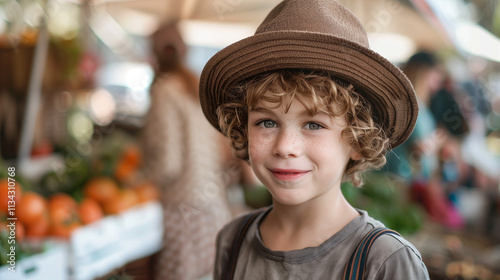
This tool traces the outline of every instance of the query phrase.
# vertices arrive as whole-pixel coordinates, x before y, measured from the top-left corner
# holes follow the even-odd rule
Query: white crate
[[[163,221],[162,208],[159,202],[149,203],[138,206],[118,215],[110,216],[90,225],[77,229],[72,235],[70,241],[71,247],[70,256],[72,280],[90,280],[95,278],[104,276],[116,269],[130,262],[152,254],[156,252],[161,248],[163,232]]]
[[[78,258],[91,255],[96,252],[105,252],[108,250],[115,250],[119,247],[120,235],[123,234],[122,229],[121,220],[114,216],[108,216],[99,221],[77,229],[73,232],[70,238],[71,252],[73,258]]]
[[[0,266],[0,279],[11,280],[65,280],[69,279],[68,260],[68,249],[66,244],[59,244],[55,243],[47,246],[48,247],[45,252],[27,257],[16,263],[15,272],[8,271],[8,266]]]

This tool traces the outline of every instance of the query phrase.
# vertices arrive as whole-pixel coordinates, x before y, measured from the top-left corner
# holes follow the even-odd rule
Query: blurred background
[[[161,188],[148,180],[141,170],[142,154],[139,139],[151,106],[151,89],[158,71],[150,37],[165,22],[176,22],[187,49],[183,64],[197,77],[208,59],[225,46],[251,35],[270,10],[281,1],[274,0],[38,0],[0,0],[0,180],[1,226],[0,279],[152,279],[151,264],[161,247],[164,230],[161,202]],[[345,184],[342,189],[350,202],[404,235],[419,249],[433,279],[500,279],[500,3],[494,0],[340,0],[362,21],[369,36],[371,48],[402,68],[414,84],[422,108],[417,130],[406,146],[388,155],[388,165],[380,171],[367,173],[365,186],[359,190]],[[269,195],[260,185],[228,180],[226,196],[233,215],[270,204]],[[18,273],[8,272],[10,256],[9,234],[16,237],[15,262]],[[17,215],[15,234],[6,225]]]

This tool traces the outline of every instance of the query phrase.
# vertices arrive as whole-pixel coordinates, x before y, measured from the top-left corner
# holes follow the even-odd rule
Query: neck
[[[303,204],[290,206],[281,204],[275,200],[273,210],[276,222],[284,228],[298,229],[316,225],[322,225],[326,223],[331,224],[336,224],[340,223],[346,215],[355,213],[357,216],[358,212],[345,200],[339,189],[335,195],[321,197]]]
[[[274,207],[262,223],[260,228],[263,241],[266,246],[273,250],[281,250],[285,251],[309,247],[318,246],[340,230],[360,214],[345,200],[338,187],[337,193],[328,196],[324,196],[300,205],[284,205],[274,200]],[[276,239],[272,237],[280,236]]]

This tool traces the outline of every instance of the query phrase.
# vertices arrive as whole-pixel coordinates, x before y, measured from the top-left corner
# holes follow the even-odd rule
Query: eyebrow
[[[271,109],[264,107],[255,107],[250,109],[251,112],[263,113],[267,113],[274,114],[274,113]],[[305,109],[300,112],[299,116],[311,116],[307,110]],[[320,111],[315,114],[316,115],[324,115],[329,116],[329,115],[323,112]]]
[[[269,109],[264,107],[254,107],[249,110],[252,112],[273,112]]]

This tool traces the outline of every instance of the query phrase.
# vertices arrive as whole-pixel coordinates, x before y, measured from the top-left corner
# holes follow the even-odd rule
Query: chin
[[[272,191],[271,193],[273,196],[273,203],[277,203],[283,205],[290,206],[294,206],[299,205],[303,203],[307,200],[305,195],[301,194],[300,192],[287,190],[280,190],[276,191]]]

